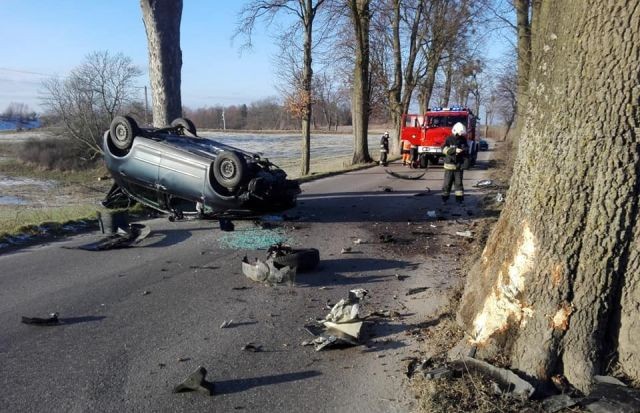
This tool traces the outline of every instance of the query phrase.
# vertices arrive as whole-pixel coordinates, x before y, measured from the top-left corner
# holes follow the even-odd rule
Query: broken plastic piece
[[[472,186],[477,187],[488,187],[493,185],[493,181],[491,180],[480,180],[474,185]]]
[[[60,323],[58,316],[60,315],[56,312],[49,314],[49,317],[44,318],[34,317],[22,317],[21,322],[25,324],[38,325],[47,326],[56,325]]]
[[[534,393],[535,389],[531,384],[510,370],[496,367],[486,362],[468,357],[463,357],[454,363],[464,370],[473,370],[478,371],[494,379],[504,391],[516,396],[529,398]]]
[[[425,175],[426,172],[418,175],[409,175],[401,174],[385,169],[385,172],[390,175],[396,178],[410,180],[417,180],[421,178]]]
[[[200,366],[184,380],[179,384],[174,387],[173,392],[176,393],[192,391],[199,391],[208,393],[209,395],[213,395],[213,383],[205,381],[207,371],[204,367]]]
[[[262,351],[262,347],[259,345],[250,342],[243,346],[242,349],[243,351],[256,352],[260,352]]]
[[[219,328],[221,329],[230,327],[232,325],[233,321],[234,320],[224,320],[222,324],[221,324]]]
[[[504,201],[504,197],[502,193],[497,193],[496,198],[496,202],[500,203]]]
[[[356,322],[344,323],[339,324],[328,321],[326,321],[322,324],[329,329],[329,332],[339,332],[347,335],[357,341],[360,337],[360,332],[364,323],[360,321]]]
[[[428,290],[429,287],[415,287],[417,288],[412,288],[407,291],[406,296],[408,296],[420,293],[425,291]]]
[[[342,299],[333,306],[329,314],[325,317],[324,321],[327,321],[335,323],[345,323],[352,322],[360,318],[360,301],[368,294],[368,290],[363,289],[353,289],[349,291],[349,297],[346,299]]]
[[[467,238],[473,238],[471,231],[467,230],[465,231],[460,231],[456,232],[456,235],[459,236]]]
[[[577,400],[572,399],[571,397],[565,394],[561,394],[559,395],[555,395],[547,398],[542,401],[542,407],[546,412],[550,413],[554,413],[573,406],[577,405]]]
[[[350,247],[346,247],[341,249],[341,254],[346,254],[352,252],[352,248]]]

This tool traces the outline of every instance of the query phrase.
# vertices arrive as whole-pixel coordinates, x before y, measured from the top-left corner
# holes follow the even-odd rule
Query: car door
[[[140,137],[134,144],[127,160],[120,164],[119,171],[129,190],[134,195],[142,199],[144,203],[150,204],[153,206],[158,206],[157,186],[158,182],[158,170],[161,158],[160,151],[156,146],[154,142],[148,142]]]
[[[207,179],[207,175],[208,163],[203,159],[188,152],[167,146],[166,150],[163,150],[160,162],[158,181],[158,190],[172,197],[176,197],[192,201],[197,201],[203,199],[204,193],[204,185]]]

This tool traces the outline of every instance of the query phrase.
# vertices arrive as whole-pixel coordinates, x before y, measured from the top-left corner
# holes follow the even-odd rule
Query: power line
[[[59,75],[40,73],[42,72],[37,72],[25,70],[8,68],[4,67],[0,67],[0,70],[5,71],[24,74],[28,74],[41,76],[50,77],[59,77]]]

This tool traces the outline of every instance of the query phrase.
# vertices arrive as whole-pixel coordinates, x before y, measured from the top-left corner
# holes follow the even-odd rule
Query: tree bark
[[[305,99],[305,108],[302,119],[301,126],[302,131],[301,166],[301,176],[309,175],[310,169],[310,122],[312,114],[312,78],[313,74],[312,65],[312,43],[313,25],[316,9],[313,5],[311,0],[300,0],[300,6],[303,11],[302,16],[304,30],[303,53],[303,81],[302,86]]]
[[[626,0],[600,0],[594,4],[576,0],[541,2],[532,44],[532,68],[525,122],[506,204],[479,261],[470,271],[457,319],[481,347],[479,354],[486,357],[502,352],[510,358],[512,367],[538,381],[546,381],[553,374],[563,374],[582,391],[588,390],[593,375],[605,373],[608,362],[617,355],[622,370],[633,379],[640,380],[640,322],[638,316],[640,305],[640,227],[637,223],[640,188],[640,112],[638,104],[640,85],[640,7],[628,7]]]
[[[531,20],[530,18],[531,0],[515,0],[517,36],[517,55],[518,85],[517,94],[518,98],[517,105],[517,125],[518,130],[522,130],[527,98],[527,92],[531,62]]]
[[[148,42],[149,64],[149,73],[152,93],[153,123],[154,127],[163,127],[168,125],[176,118],[181,117],[182,112],[181,93],[181,77],[182,55],[180,47],[180,26],[183,0],[140,0],[144,24]]]
[[[356,41],[355,48],[355,60],[353,80],[352,103],[352,118],[354,138],[354,151],[352,161],[353,164],[365,163],[372,161],[368,149],[369,96],[370,94],[369,79],[369,35],[370,17],[369,0],[350,0],[351,16]]]

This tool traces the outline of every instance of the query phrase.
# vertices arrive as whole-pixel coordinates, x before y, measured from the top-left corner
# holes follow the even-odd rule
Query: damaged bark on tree
[[[630,8],[624,0],[598,1],[596,5],[577,0],[567,0],[562,2],[542,1],[532,38],[532,64],[525,121],[507,202],[478,262],[469,273],[457,319],[479,346],[478,354],[487,358],[502,353],[510,358],[511,367],[538,382],[547,381],[553,374],[564,374],[572,384],[584,391],[588,390],[593,376],[602,373],[617,359],[620,369],[633,380],[640,380],[640,320],[637,315],[640,304],[640,227],[637,223],[640,188],[640,151],[638,134],[640,130],[640,7]]]

